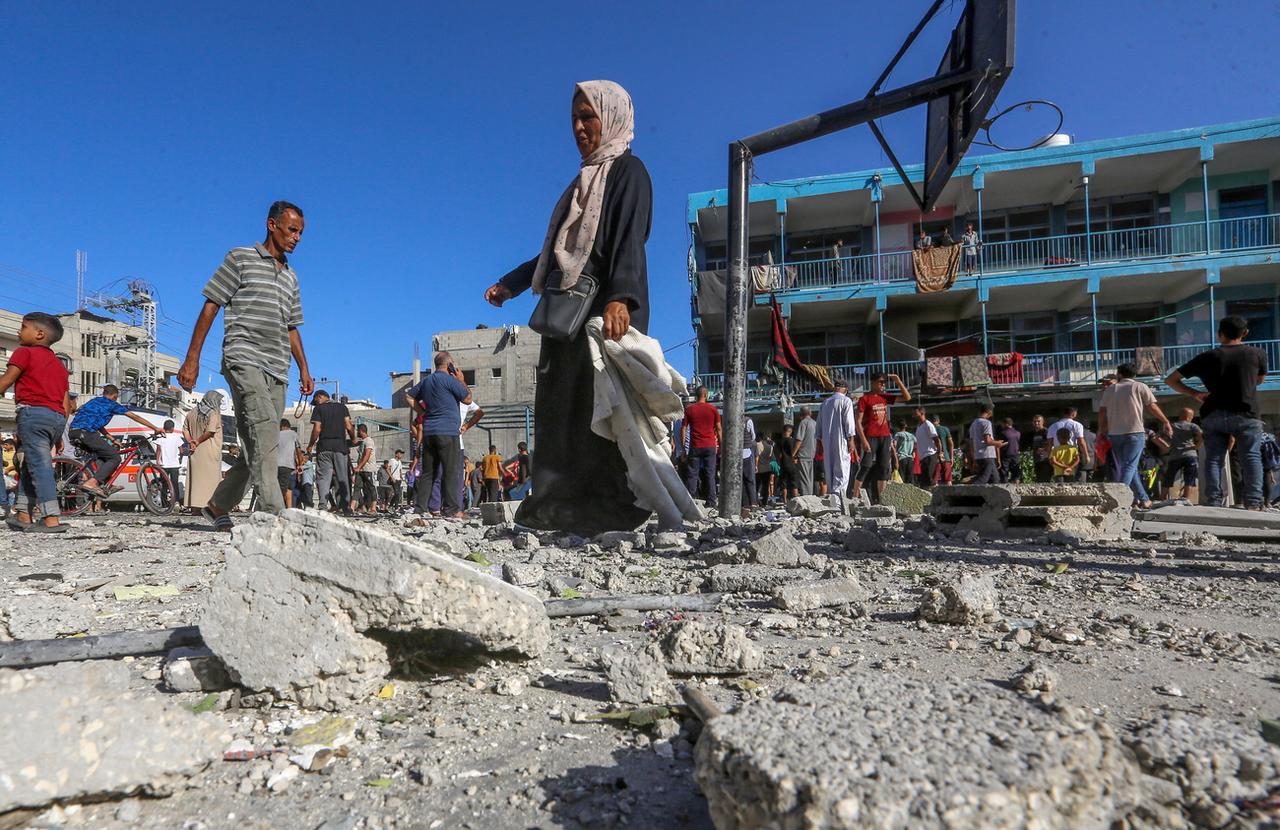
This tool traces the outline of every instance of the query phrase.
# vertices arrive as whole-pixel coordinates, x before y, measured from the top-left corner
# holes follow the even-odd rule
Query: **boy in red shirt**
[[[16,500],[16,516],[7,523],[14,529],[36,532],[65,532],[66,526],[59,523],[60,512],[52,463],[52,451],[61,443],[68,408],[69,372],[49,347],[62,338],[63,328],[58,319],[45,313],[33,312],[23,317],[18,336],[20,345],[9,358],[7,369],[0,378],[0,395],[16,384],[17,432],[24,454]],[[42,515],[42,522],[33,521],[37,511]]]
[[[861,488],[870,479],[872,502],[878,504],[886,482],[891,476],[896,457],[890,430],[890,406],[900,400],[905,403],[911,400],[910,392],[899,376],[892,373],[875,372],[870,377],[870,391],[860,397],[857,404],[858,422],[858,436],[862,450],[861,463],[856,476],[853,493],[855,499],[859,498]],[[901,395],[885,393],[888,380],[894,381]]]

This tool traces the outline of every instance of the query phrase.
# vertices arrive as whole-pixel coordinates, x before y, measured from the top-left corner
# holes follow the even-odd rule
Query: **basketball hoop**
[[[1043,99],[1030,99],[1018,102],[1005,108],[982,122],[980,129],[986,139],[984,142],[976,139],[971,143],[992,148],[1006,152],[1017,152],[1031,150],[1043,146],[1058,134],[1064,123],[1065,116],[1061,107],[1054,103]],[[1057,123],[1052,129],[1036,142],[1025,146],[1005,146],[993,140],[991,136],[991,129],[999,119],[1020,108],[1030,113],[1035,106],[1042,106],[1050,108],[1057,113]]]

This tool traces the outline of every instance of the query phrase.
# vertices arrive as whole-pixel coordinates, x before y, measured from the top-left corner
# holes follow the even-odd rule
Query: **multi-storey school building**
[[[1271,370],[1261,396],[1269,421],[1280,415],[1280,117],[1258,120],[1073,144],[1063,135],[1036,150],[967,157],[930,213],[922,217],[894,169],[881,169],[756,185],[750,189],[750,254],[755,290],[749,315],[748,411],[763,417],[817,396],[817,385],[804,377],[768,371],[772,346],[770,296],[776,297],[801,360],[847,377],[856,392],[876,369],[896,372],[916,390],[930,365],[953,370],[953,381],[925,387],[926,404],[967,414],[976,398],[994,400],[999,413],[1021,417],[1073,402],[1088,412],[1096,404],[1100,377],[1132,361],[1171,407],[1174,394],[1157,380],[1195,354],[1214,345],[1216,320],[1235,313],[1250,320],[1249,341],[1267,351]],[[690,194],[692,320],[697,337],[696,377],[716,394],[723,381],[727,190]],[[982,241],[970,274],[962,255],[955,284],[934,294],[919,291],[911,252],[922,234],[959,240],[970,222]],[[960,376],[959,357],[990,362],[989,381]],[[923,169],[917,164],[905,170],[918,188]]]

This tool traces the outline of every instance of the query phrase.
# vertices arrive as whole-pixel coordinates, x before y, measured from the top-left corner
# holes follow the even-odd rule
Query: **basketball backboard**
[[[920,195],[922,211],[930,210],[976,136],[1014,65],[1015,0],[969,0],[953,32],[937,72],[938,76],[951,73],[970,73],[976,76],[950,92],[929,101],[927,111],[923,185]]]

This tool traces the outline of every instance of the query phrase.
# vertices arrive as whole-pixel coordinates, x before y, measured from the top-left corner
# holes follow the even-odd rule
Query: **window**
[[[464,383],[470,387],[475,385],[475,370],[463,370]]]
[[[776,237],[756,238],[749,240],[748,253],[748,265],[760,265],[765,264],[767,255],[773,253],[776,242]],[[722,243],[706,245],[704,257],[703,270],[723,270],[727,268],[727,243]]]
[[[867,362],[866,349],[866,326],[855,326],[836,330],[792,332],[791,337],[802,362],[829,366],[847,365]]]
[[[81,353],[82,357],[96,357],[97,355],[99,336],[97,335],[87,334],[82,336],[81,341]]]
[[[928,349],[933,347],[956,342],[959,338],[959,324],[953,320],[948,322],[926,323],[919,324],[917,336],[919,349]]]
[[[492,367],[490,371],[492,379],[501,379],[503,375],[502,374],[503,371],[501,367]]]
[[[787,237],[787,252],[786,261],[791,262],[807,261],[832,258],[833,254],[832,249],[839,243],[840,255],[844,257],[861,255],[861,228],[852,227],[791,234]]]

